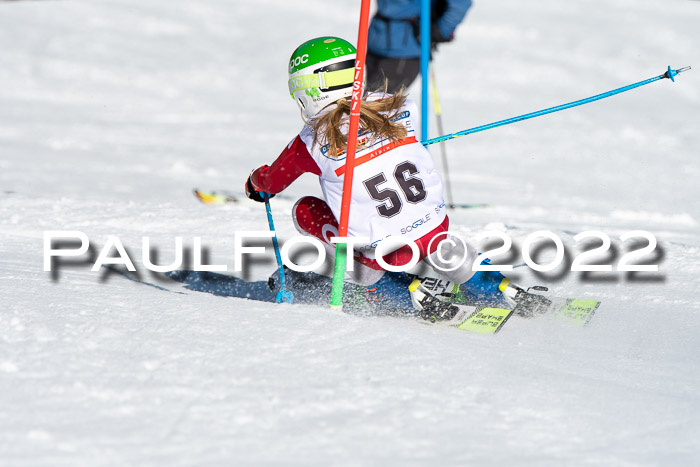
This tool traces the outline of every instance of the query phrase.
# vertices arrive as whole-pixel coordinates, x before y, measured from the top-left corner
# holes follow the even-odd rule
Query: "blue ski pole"
[[[266,192],[261,192],[264,198],[269,227],[273,235],[272,239],[279,271],[280,279],[280,289],[276,297],[277,302],[281,303],[285,302],[289,303],[293,303],[294,296],[291,291],[286,290],[284,270],[278,243],[276,232],[274,226],[269,198],[269,194]]]
[[[420,61],[421,83],[421,141],[428,140],[428,120],[429,116],[428,93],[430,50],[431,40],[430,42],[431,32],[431,0],[421,0],[420,9]],[[387,27],[391,26],[387,24]]]
[[[666,78],[668,78],[675,82],[675,76],[692,68],[689,66],[676,70],[672,70],[669,66],[666,72],[661,75],[610,91],[587,98],[568,103],[515,117],[450,134],[422,141],[424,146],[445,141],[470,134],[498,127],[536,117],[559,111],[596,101],[605,98],[654,82]]]

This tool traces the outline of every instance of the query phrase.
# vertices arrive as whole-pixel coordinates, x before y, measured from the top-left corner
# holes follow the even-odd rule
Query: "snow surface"
[[[356,317],[317,307],[265,304],[173,289],[169,292],[90,270],[88,262],[62,267],[55,279],[41,268],[44,230],[80,230],[87,234],[96,253],[111,234],[123,241],[146,280],[153,280],[141,264],[141,238],[149,235],[162,263],[174,258],[174,237],[182,236],[187,247],[200,235],[212,261],[233,268],[233,230],[268,228],[262,206],[252,203],[221,207],[201,206],[190,193],[191,187],[240,189],[249,170],[273,159],[300,127],[298,111],[286,93],[285,63],[294,46],[311,37],[330,33],[355,40],[359,2],[261,0],[256,2],[149,0],[6,2],[0,4],[0,342],[0,466],[51,465],[561,465],[692,465],[700,453],[700,306],[696,295],[700,261],[700,163],[700,69],[593,104],[451,141],[446,146],[457,201],[491,203],[490,209],[454,211],[451,224],[469,240],[488,228],[507,232],[518,245],[534,230],[553,230],[575,254],[573,234],[592,229],[606,232],[623,253],[618,235],[631,230],[646,229],[659,239],[659,274],[533,273],[521,267],[512,275],[520,284],[548,284],[554,294],[604,300],[589,326],[582,329],[548,318],[510,320],[498,336],[482,336],[390,317]],[[441,47],[435,62],[446,130],[451,132],[596,94],[688,65],[700,66],[700,2],[687,0],[478,0],[452,43]],[[288,201],[279,198],[272,203],[281,238],[294,236]],[[245,275],[261,281],[275,268],[271,252]],[[313,176],[305,176],[288,190],[294,196],[320,192]]]

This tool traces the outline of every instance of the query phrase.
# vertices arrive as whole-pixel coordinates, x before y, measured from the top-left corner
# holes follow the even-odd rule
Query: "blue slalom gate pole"
[[[420,21],[420,39],[421,51],[420,60],[422,89],[421,94],[421,141],[426,141],[428,138],[428,124],[429,116],[428,93],[429,72],[431,25],[430,21],[431,5],[431,0],[421,0]]]
[[[690,66],[674,70],[669,66],[666,72],[658,76],[651,78],[610,91],[587,98],[568,103],[515,117],[480,126],[454,133],[422,141],[424,146],[445,141],[470,134],[498,127],[555,112],[582,105],[615,95],[662,79],[668,78],[675,83],[675,76],[692,68]]]
[[[266,192],[262,192],[265,204],[269,227],[273,234],[272,238],[280,277],[280,290],[275,298],[278,303],[286,302],[291,303],[294,298],[293,292],[286,290],[284,270],[278,243],[276,232],[274,226],[269,198],[269,194]]]

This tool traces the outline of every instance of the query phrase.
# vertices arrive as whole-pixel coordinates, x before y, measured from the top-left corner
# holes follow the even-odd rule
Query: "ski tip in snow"
[[[448,204],[447,207],[451,209],[474,209],[487,208],[492,207],[490,204],[486,203],[451,203],[453,204]]]
[[[228,192],[224,191],[205,191],[197,189],[194,189],[193,192],[198,199],[203,203],[213,205],[230,203],[234,203],[238,202],[238,198],[234,195]]]
[[[501,330],[510,317],[515,314],[515,310],[500,308],[481,308],[474,311],[470,314],[466,315],[466,320],[463,316],[459,322],[444,323],[465,331],[482,334],[494,334]],[[567,322],[583,328],[592,318],[601,303],[600,301],[587,299],[566,299],[563,303],[550,309],[555,316]]]
[[[600,305],[600,301],[585,299],[567,299],[563,306],[558,311],[556,314],[557,316],[582,327],[586,325],[589,322]]]

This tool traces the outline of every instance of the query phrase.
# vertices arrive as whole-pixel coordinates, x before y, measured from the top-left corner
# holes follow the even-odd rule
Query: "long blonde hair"
[[[392,142],[406,138],[406,128],[401,123],[394,121],[405,102],[406,98],[402,89],[395,94],[389,96],[384,90],[384,97],[377,100],[362,100],[360,111],[360,131],[369,131],[369,139],[374,140],[388,139]],[[327,145],[328,150],[327,154],[331,157],[338,157],[347,147],[347,135],[340,130],[349,120],[351,102],[343,98],[337,101],[335,108],[312,119],[307,123],[314,129],[314,144]]]

